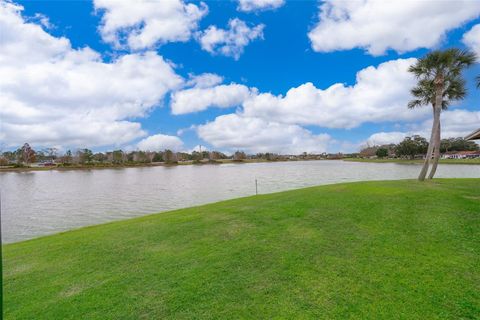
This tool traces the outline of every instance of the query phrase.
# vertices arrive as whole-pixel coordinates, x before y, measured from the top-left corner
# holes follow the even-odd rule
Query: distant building
[[[460,151],[456,152],[448,152],[442,155],[442,158],[445,159],[469,159],[480,158],[480,151]]]

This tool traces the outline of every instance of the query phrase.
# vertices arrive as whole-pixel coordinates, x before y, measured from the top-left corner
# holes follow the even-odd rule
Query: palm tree
[[[477,76],[476,79],[477,84],[477,88],[480,88],[480,76]]]
[[[411,94],[416,98],[408,103],[408,108],[412,109],[426,105],[432,105],[432,110],[435,110],[435,86],[433,82],[425,79],[420,79],[416,87],[411,90]],[[442,105],[441,110],[447,110],[452,101],[461,100],[465,97],[467,92],[466,90],[465,81],[459,77],[453,79],[445,89],[443,93]],[[435,174],[440,156],[441,126],[439,121],[436,128],[435,138],[435,142],[433,150],[433,164],[428,178],[432,179]]]
[[[440,144],[440,116],[441,110],[447,108],[451,100],[458,100],[463,98],[466,94],[465,83],[461,74],[464,69],[476,62],[476,55],[468,50],[461,50],[454,48],[445,50],[436,50],[419,59],[416,63],[409,68],[409,72],[413,73],[419,81],[417,86],[411,90],[412,94],[416,99],[409,103],[409,107],[412,108],[427,104],[432,104],[433,110],[433,121],[430,141],[423,167],[418,178],[422,182],[425,178],[432,159],[433,151],[437,150],[435,154],[434,164],[430,173],[429,178],[433,178],[438,163]]]

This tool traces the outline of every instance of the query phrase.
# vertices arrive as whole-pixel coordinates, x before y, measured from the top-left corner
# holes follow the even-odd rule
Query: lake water
[[[185,207],[255,194],[255,179],[258,179],[258,193],[267,193],[317,185],[351,181],[416,178],[421,166],[389,163],[369,163],[334,161],[300,161],[290,162],[209,165],[190,165],[186,166],[57,171],[8,172],[0,173],[0,182],[2,201],[2,236],[4,242],[13,242],[84,226]],[[437,177],[480,177],[480,165],[440,165],[437,171]]]

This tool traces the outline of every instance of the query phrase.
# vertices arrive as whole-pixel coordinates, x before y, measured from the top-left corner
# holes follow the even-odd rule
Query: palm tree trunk
[[[430,140],[428,147],[427,152],[423,166],[418,178],[419,181],[424,181],[427,173],[432,156],[433,152],[433,149],[435,145],[436,129],[437,128],[435,120],[435,107],[434,109],[434,119],[432,127],[431,135]]]
[[[441,133],[440,131],[441,129],[440,121],[438,121],[438,125],[437,126],[435,143],[434,156],[432,167],[428,177],[428,179],[432,179],[436,173],[436,169],[437,169],[440,156]]]
[[[433,106],[434,115],[433,120],[431,136],[424,164],[418,178],[419,181],[424,181],[430,164],[434,148],[436,143],[437,131],[439,132],[440,128],[440,115],[443,103],[444,78],[443,74],[437,74],[437,75],[434,81],[435,85],[435,102]],[[440,148],[440,142],[437,147]]]

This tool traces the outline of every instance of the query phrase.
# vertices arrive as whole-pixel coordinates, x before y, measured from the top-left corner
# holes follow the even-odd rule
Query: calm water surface
[[[198,166],[154,167],[90,170],[18,172],[0,173],[0,184],[2,195],[2,236],[4,242],[13,242],[84,226],[200,204],[255,194],[255,179],[258,179],[258,193],[268,193],[316,185],[350,181],[416,178],[421,166],[389,163],[365,163],[334,161],[303,161],[293,162],[209,165]],[[440,165],[437,173],[437,177],[480,177],[480,165]]]

